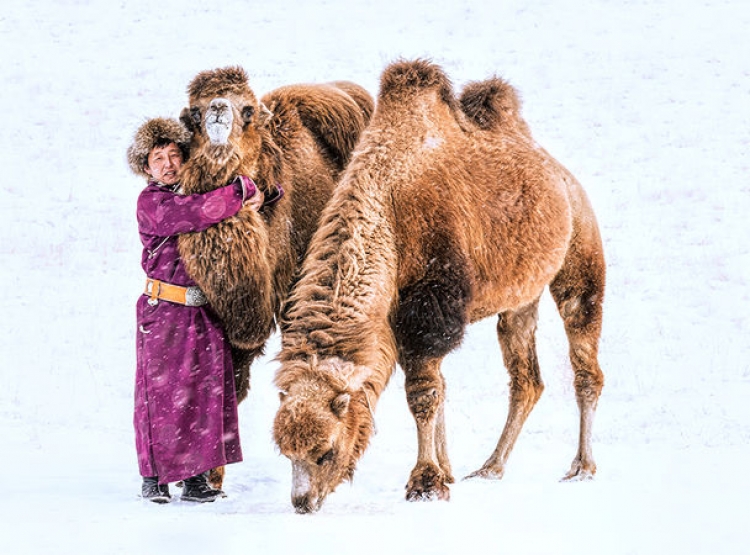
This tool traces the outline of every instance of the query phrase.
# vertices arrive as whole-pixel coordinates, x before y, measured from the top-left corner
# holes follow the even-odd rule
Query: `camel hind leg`
[[[508,413],[506,423],[496,447],[492,454],[480,469],[470,474],[467,478],[480,477],[490,479],[499,479],[503,476],[507,460],[526,420],[543,392],[544,386],[541,378],[535,343],[535,334],[537,326],[538,300],[516,311],[507,311],[498,316],[497,333],[505,365],[510,377],[510,396]]]
[[[601,333],[605,275],[605,265],[598,232],[588,236],[596,240],[584,244],[579,240],[586,235],[581,233],[571,247],[561,270],[550,285],[550,290],[563,320],[569,343],[569,354],[573,370],[576,398],[580,413],[579,438],[578,450],[570,469],[562,479],[567,481],[592,479],[596,471],[596,465],[593,458],[591,443],[592,430],[595,412],[604,381],[603,374],[598,362],[598,346]]]

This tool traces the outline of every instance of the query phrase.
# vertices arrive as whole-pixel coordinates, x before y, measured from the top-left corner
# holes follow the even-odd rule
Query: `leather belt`
[[[149,297],[148,303],[153,306],[157,305],[159,300],[164,300],[186,306],[195,307],[206,305],[208,301],[205,295],[199,287],[195,286],[184,287],[149,278],[147,279],[144,294]]]

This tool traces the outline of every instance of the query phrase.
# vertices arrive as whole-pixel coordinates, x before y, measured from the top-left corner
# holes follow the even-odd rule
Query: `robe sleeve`
[[[164,237],[191,232],[200,232],[238,213],[242,205],[245,193],[242,183],[234,183],[203,194],[181,195],[151,184],[139,196],[137,204],[137,218],[140,233]]]

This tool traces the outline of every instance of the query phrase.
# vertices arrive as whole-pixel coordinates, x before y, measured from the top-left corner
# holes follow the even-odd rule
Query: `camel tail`
[[[519,127],[524,130],[528,130],[525,122],[520,115],[521,107],[521,100],[515,88],[501,78],[495,77],[484,81],[469,83],[464,89],[459,100],[461,108],[468,118],[481,128],[487,130],[511,127]]]

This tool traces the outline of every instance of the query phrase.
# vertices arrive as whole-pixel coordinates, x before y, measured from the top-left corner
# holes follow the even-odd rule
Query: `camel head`
[[[310,513],[319,510],[326,497],[343,481],[352,479],[357,462],[366,448],[373,428],[372,404],[374,397],[368,390],[368,386],[353,379],[347,379],[347,374],[351,377],[357,369],[353,364],[335,357],[309,362],[288,361],[277,376],[277,383],[283,389],[280,394],[281,404],[274,421],[274,438],[280,450],[292,463],[292,502],[297,513]]]
[[[194,164],[200,165],[202,174],[223,181],[239,173],[252,175],[257,168],[257,161],[260,155],[266,126],[271,114],[265,106],[259,102],[249,85],[247,75],[241,67],[228,67],[199,73],[188,86],[189,106],[183,109],[180,119],[193,134],[190,157]]]

